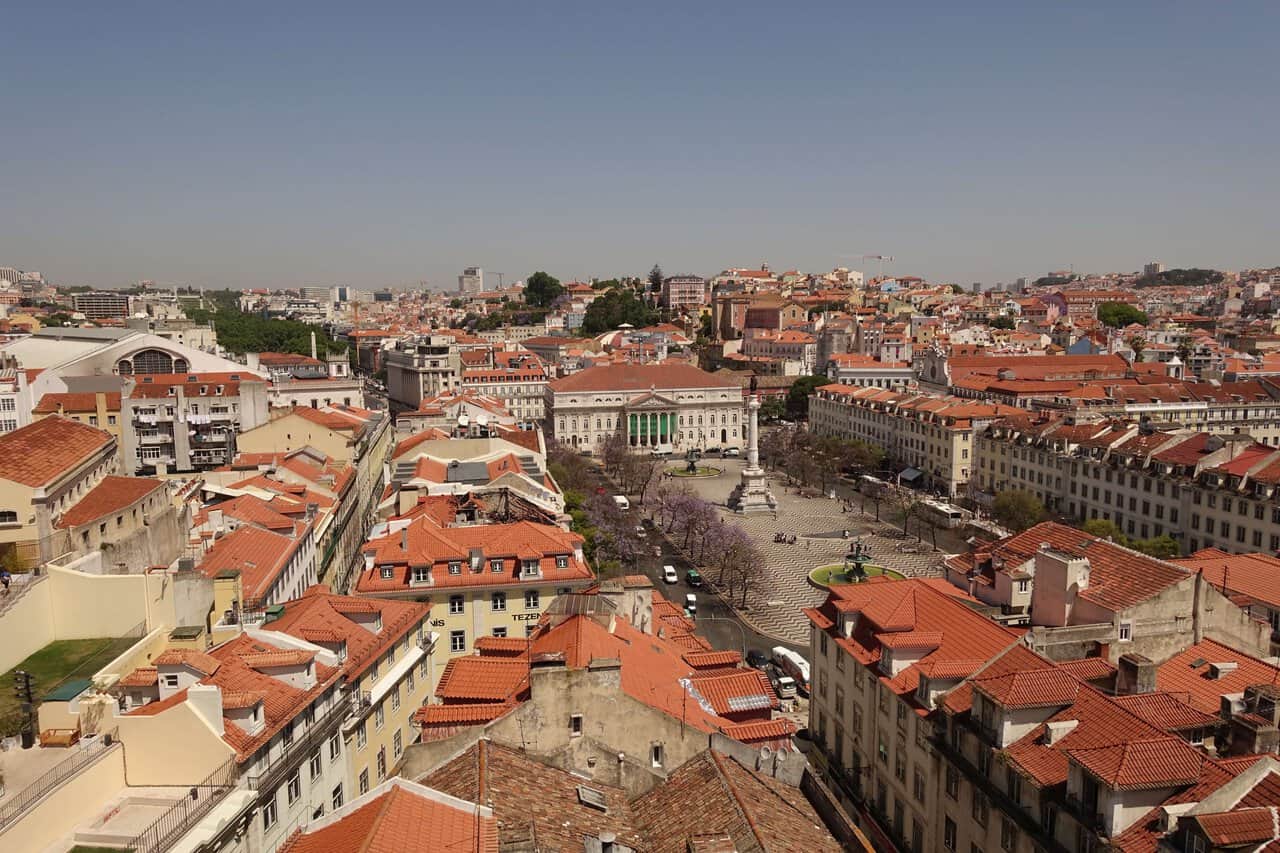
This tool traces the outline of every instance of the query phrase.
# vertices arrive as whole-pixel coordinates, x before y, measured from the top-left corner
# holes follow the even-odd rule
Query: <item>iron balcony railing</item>
[[[199,783],[190,787],[187,794],[130,841],[126,848],[136,853],[160,853],[171,848],[235,788],[238,775],[238,767],[234,758],[230,758]]]
[[[54,791],[113,750],[121,748],[115,728],[91,740],[81,741],[80,745],[72,748],[68,757],[20,791],[0,808],[0,830],[12,824]]]

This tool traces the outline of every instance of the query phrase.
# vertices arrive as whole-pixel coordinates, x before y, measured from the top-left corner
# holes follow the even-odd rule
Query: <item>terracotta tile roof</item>
[[[716,651],[708,651],[688,652],[684,654],[684,660],[695,669],[701,669],[726,666],[735,667],[742,663],[741,652],[729,650],[725,651],[718,650]]]
[[[771,720],[727,724],[721,727],[721,732],[727,736],[740,742],[749,744],[775,742],[785,739],[795,734],[796,730],[795,724],[786,718],[776,718]]]
[[[432,588],[524,583],[515,573],[517,561],[538,560],[543,580],[561,582],[586,581],[594,578],[594,573],[577,554],[583,541],[581,536],[552,525],[525,521],[443,528],[426,516],[415,519],[403,530],[366,542],[362,552],[373,557],[374,566],[360,573],[354,588],[361,593],[372,593],[410,590],[410,566],[431,566]],[[469,561],[473,548],[481,553],[480,571],[473,571]],[[494,559],[504,560],[503,572],[493,572],[489,562]],[[462,571],[454,575],[448,571],[449,562],[462,563]],[[567,557],[567,566],[561,569],[556,566],[556,556]],[[384,567],[392,567],[392,578],[382,577]]]
[[[345,643],[347,657],[341,667],[349,679],[359,678],[371,664],[390,648],[415,632],[430,613],[430,604],[379,599],[360,599],[331,594],[326,586],[316,585],[307,590],[301,598],[285,603],[283,615],[263,627],[319,644]],[[350,619],[349,615],[371,614],[377,612],[381,617],[381,630],[376,632]]]
[[[692,689],[696,696],[701,697],[717,714],[727,717],[742,713],[756,713],[779,707],[779,702],[766,675],[758,669],[738,669],[727,674],[707,676],[693,676]]]
[[[1220,713],[1221,695],[1242,692],[1246,687],[1259,684],[1280,683],[1280,668],[1210,639],[1205,639],[1168,659],[1157,667],[1156,676],[1158,690],[1186,694],[1193,707],[1207,714],[1216,715]],[[1216,679],[1212,677],[1210,664],[1226,662],[1236,663],[1236,670],[1222,674]]]
[[[41,419],[0,436],[0,478],[35,487],[53,482],[108,446],[114,445],[116,439],[107,432],[65,417],[54,415]]]
[[[521,696],[528,689],[529,662],[525,660],[515,660],[477,656],[457,657],[449,661],[440,678],[435,695],[446,703],[505,702],[512,698]]]
[[[255,669],[273,668],[302,665],[313,660],[317,656],[315,652],[298,649],[291,649],[258,654],[243,654],[240,658],[246,665]]]
[[[741,388],[727,380],[688,364],[672,361],[656,364],[621,364],[588,368],[549,383],[548,388],[553,393],[608,391],[636,392],[657,389],[728,389],[732,395],[740,394]]]
[[[415,721],[421,725],[481,725],[497,719],[516,707],[516,702],[484,702],[482,703],[461,703],[428,705],[421,708],[415,713]]]
[[[498,825],[491,809],[451,797],[395,777],[329,815],[309,824],[289,837],[280,849],[280,853],[433,853],[440,851],[465,851],[469,853],[498,853]]]
[[[1199,779],[1203,758],[1179,738],[1169,736],[1129,741],[1101,747],[1067,749],[1068,756],[1091,774],[1115,790],[1132,790],[1173,787],[1193,784]]]
[[[243,525],[216,541],[196,567],[207,576],[214,577],[221,571],[240,571],[246,603],[262,601],[301,543],[302,540],[250,525]]]
[[[282,531],[287,535],[294,530],[294,521],[281,513],[268,502],[254,495],[243,495],[220,503],[207,506],[198,513],[193,520],[193,524],[200,525],[208,523],[212,511],[220,511],[225,515],[274,531]]]
[[[1280,575],[1280,558],[1263,553],[1238,554],[1234,555],[1219,551],[1202,551],[1187,558],[1171,561],[1189,570],[1201,573],[1204,579],[1228,596],[1241,594],[1251,601],[1266,605],[1274,610],[1280,610],[1280,585],[1275,581]]]
[[[1026,669],[995,675],[982,674],[971,679],[972,686],[1006,708],[1014,709],[1063,706],[1070,705],[1077,695],[1079,684],[1076,678],[1055,666],[1039,669]]]
[[[1198,710],[1190,704],[1190,694],[1175,694],[1164,692],[1149,693],[1115,696],[1114,700],[1123,707],[1164,731],[1170,732],[1211,726],[1220,721],[1220,717]]]
[[[227,692],[222,694],[222,704],[224,709],[243,709],[252,707],[265,700],[265,693],[254,691],[248,691],[246,692]]]
[[[929,649],[937,649],[943,642],[943,633],[939,631],[913,631],[878,634],[876,638],[882,647],[893,649],[910,649],[914,650]]]
[[[1053,549],[1075,557],[1086,557],[1090,564],[1089,587],[1080,592],[1080,597],[1111,611],[1119,611],[1149,599],[1165,589],[1188,578],[1190,574],[1187,570],[1170,562],[1150,557],[1056,522],[1042,522],[1021,533],[1001,540],[983,549],[1004,561],[1004,571],[1010,572],[1033,559],[1041,544],[1046,542]]]
[[[170,397],[170,389],[181,388],[185,397],[238,397],[241,383],[265,384],[265,380],[246,369],[243,373],[219,372],[200,373],[154,374],[138,375],[134,377],[136,384],[128,394],[129,398],[156,399]]]
[[[928,653],[893,676],[879,675],[887,688],[911,702],[923,672],[948,673],[931,677],[964,677],[1017,641],[1018,634],[993,622],[962,602],[963,594],[943,581],[940,585],[917,579],[895,580],[878,578],[866,583],[832,588],[823,606],[804,611],[813,624],[831,635],[839,647],[866,667],[879,662],[884,637],[901,632],[928,636],[929,642],[939,642]],[[834,631],[838,615],[857,618],[851,637],[846,638]],[[966,690],[959,700],[967,703],[969,695]]]
[[[628,805],[625,791],[538,762],[511,749],[482,740],[418,780],[424,785],[465,800],[492,804],[499,828],[499,843],[506,849],[531,849],[536,837],[538,849],[567,851],[582,849],[584,836],[598,837],[602,832],[614,832],[618,843],[647,852],[650,848],[635,824]],[[578,794],[581,785],[598,793],[605,805],[604,811],[584,804]]]
[[[1058,662],[1059,667],[1082,681],[1089,681],[1107,678],[1115,674],[1116,668],[1104,658],[1092,657],[1069,661]]]
[[[520,656],[526,654],[530,647],[530,640],[526,638],[510,637],[500,637],[484,636],[476,639],[472,647],[483,656]]]
[[[155,666],[137,668],[119,680],[118,685],[122,687],[138,687],[154,685],[158,682],[158,673]]]
[[[800,790],[749,770],[731,758],[707,750],[675,770],[664,783],[632,801],[632,810],[646,837],[645,853],[686,853],[691,837],[713,835],[729,835],[736,850],[787,851],[837,851],[842,850]]]
[[[148,478],[123,477],[112,475],[104,478],[79,501],[58,519],[56,526],[60,528],[73,528],[92,523],[102,518],[122,511],[156,491],[164,488],[164,481]]]
[[[215,674],[222,664],[218,659],[208,654],[189,649],[168,648],[153,659],[153,665],[158,666],[169,666],[184,665],[206,676]]]
[[[1276,806],[1251,808],[1213,814],[1197,814],[1191,819],[1197,822],[1213,847],[1235,847],[1272,841],[1278,837],[1277,826],[1280,820]]]
[[[33,414],[53,414],[61,412],[81,414],[92,414],[97,412],[97,393],[63,392],[52,392],[44,395],[32,411]],[[105,392],[105,409],[110,412],[119,412],[121,407],[121,393],[117,392]]]

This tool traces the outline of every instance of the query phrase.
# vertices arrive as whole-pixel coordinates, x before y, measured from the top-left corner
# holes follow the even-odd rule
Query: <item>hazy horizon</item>
[[[0,264],[38,271],[63,284],[126,288],[141,279],[211,288],[327,286],[454,288],[463,266],[477,265],[512,282],[542,268],[564,280],[664,271],[712,274],[728,266],[879,271],[860,254],[894,255],[884,272],[985,286],[1073,266],[1078,272],[1134,271],[1147,262],[1230,269],[1275,265],[1273,199],[1280,184],[1274,140],[1280,127],[1280,72],[1270,58],[1280,10],[1275,4],[1073,4],[1068,7],[986,3],[902,9],[834,3],[782,10],[774,4],[735,3],[617,9],[600,5],[487,4],[482,8],[288,6],[13,8],[7,17],[4,160],[0,164]]]

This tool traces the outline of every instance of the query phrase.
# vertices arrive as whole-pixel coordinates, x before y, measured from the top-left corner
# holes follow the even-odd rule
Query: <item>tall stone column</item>
[[[740,514],[776,511],[776,500],[769,490],[766,474],[759,466],[758,428],[758,414],[760,407],[758,396],[753,394],[748,401],[747,442],[748,440],[747,463],[741,473],[740,483],[734,489],[728,500],[728,505]]]

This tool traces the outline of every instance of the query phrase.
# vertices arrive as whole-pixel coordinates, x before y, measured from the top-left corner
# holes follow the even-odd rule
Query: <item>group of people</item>
[[[775,533],[773,541],[776,543],[789,544],[794,544],[798,541],[796,534],[788,534],[780,532]]]

